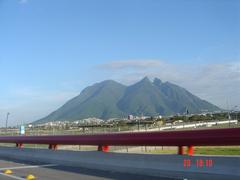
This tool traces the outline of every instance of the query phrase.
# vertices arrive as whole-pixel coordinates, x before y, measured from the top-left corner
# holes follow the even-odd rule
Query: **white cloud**
[[[165,65],[163,64],[165,63],[161,61],[151,60],[146,61],[142,60],[131,60],[129,61],[114,61],[110,63],[103,64],[98,66],[99,68],[109,70],[114,70],[127,69],[138,69],[153,68],[157,66]]]
[[[211,64],[203,64],[199,65],[193,64],[174,64],[168,63],[164,61],[158,60],[147,60],[133,61],[116,61],[101,65],[99,65],[101,71],[110,72],[112,78],[126,84],[131,84],[139,80],[145,76],[152,78],[157,77],[164,81],[169,81],[177,84],[185,88],[194,94],[219,106],[223,108],[227,108],[227,100],[229,103],[229,108],[236,105],[240,106],[240,62],[219,63]]]

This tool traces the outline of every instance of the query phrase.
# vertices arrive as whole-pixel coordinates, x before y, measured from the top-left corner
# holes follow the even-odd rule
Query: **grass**
[[[196,147],[195,150],[195,154],[199,154],[212,155],[240,155],[240,146],[234,146],[226,147],[221,146],[217,147]]]
[[[240,146],[227,146],[229,147],[223,146],[210,146],[202,147],[196,146],[198,147],[194,147],[194,154],[207,155],[240,155]],[[147,153],[165,154],[175,154],[177,153],[177,149],[162,149],[164,150],[159,149],[157,150],[152,150]],[[185,148],[185,153],[187,153],[187,148]]]
[[[240,155],[240,146],[198,146],[194,147],[194,154],[205,155]],[[175,147],[164,147],[162,148],[158,147],[157,149],[153,149],[147,148],[147,152],[138,150],[140,151],[139,152],[145,153],[158,154],[177,154],[177,148]],[[47,149],[48,147],[48,145],[40,145],[24,144],[24,147],[27,148],[42,148]],[[81,146],[80,150],[92,150],[96,149],[96,147]],[[75,150],[79,148],[79,146],[78,146],[74,148],[70,146],[64,146],[64,148],[60,146],[59,148],[62,149]],[[15,147],[15,144],[0,143],[0,146],[5,147]],[[184,151],[184,153],[187,154],[187,149],[185,146]]]

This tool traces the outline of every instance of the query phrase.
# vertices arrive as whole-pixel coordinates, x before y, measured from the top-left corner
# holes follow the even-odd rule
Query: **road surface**
[[[35,176],[38,180],[81,180],[79,179],[88,180],[93,180],[114,179],[118,179],[131,180],[138,179],[153,180],[157,179],[164,180],[174,180],[171,178],[167,178],[163,177],[163,178],[147,176],[137,175],[124,173],[112,172],[97,170],[87,169],[78,167],[62,166],[54,164],[40,164],[24,162],[19,162],[21,161],[15,162],[3,160],[0,160],[0,179],[3,180],[25,180],[27,175],[31,174]],[[4,170],[9,169],[14,173],[10,174],[6,174],[5,175]]]

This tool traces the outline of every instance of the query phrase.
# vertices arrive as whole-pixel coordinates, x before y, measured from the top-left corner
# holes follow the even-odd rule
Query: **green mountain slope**
[[[147,115],[155,115],[159,113],[162,114],[167,114],[171,112],[171,111],[167,105],[165,104],[163,95],[162,94],[146,76],[144,79],[137,83],[133,85],[128,87],[125,92],[123,97],[121,99],[118,104],[118,107],[124,112],[129,113],[127,114],[140,115],[142,114]]]
[[[111,80],[104,81],[100,83],[97,83],[84,89],[79,95],[70,100],[61,107],[44,118],[41,119],[35,122],[40,123],[59,120],[59,121],[70,120],[68,121],[78,120],[90,117],[95,117],[103,119],[126,116],[130,114],[137,115],[145,114],[149,116],[161,114],[162,115],[167,115],[186,112],[186,107],[190,113],[197,113],[204,110],[213,111],[219,110],[218,107],[204,100],[202,100],[181,87],[168,82],[162,83],[160,79],[155,78],[152,83],[146,76],[144,79],[130,86],[126,86]]]
[[[198,113],[204,111],[204,110],[213,111],[219,110],[220,109],[216,106],[207,102],[207,101],[202,100],[196,96],[192,94],[185,89],[169,82],[161,83],[159,83],[160,80],[155,78],[153,84],[158,87],[159,91],[163,93],[165,96],[165,103],[172,111],[172,113],[182,113],[186,111],[187,108],[191,113]]]
[[[109,117],[120,116],[123,114],[116,106],[117,103],[122,96],[124,92],[126,87],[123,85],[111,80],[107,80],[100,83],[97,83],[92,86],[86,88],[76,97],[70,100],[65,104],[61,107],[46,117],[37,121],[37,123],[41,123],[50,121],[59,120],[61,121],[66,120],[77,120],[90,117],[96,117],[100,118],[105,119]]]

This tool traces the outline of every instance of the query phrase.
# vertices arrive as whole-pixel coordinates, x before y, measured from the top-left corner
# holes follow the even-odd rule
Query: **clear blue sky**
[[[162,61],[169,64],[182,66],[187,64],[196,65],[237,63],[240,59],[240,1],[236,0],[148,0],[121,0],[117,1],[107,0],[13,0],[0,0],[0,87],[1,91],[0,98],[0,119],[4,119],[6,111],[11,111],[13,122],[18,120],[30,121],[45,115],[59,106],[71,96],[80,92],[84,87],[105,79],[111,79],[110,75],[98,67],[104,64],[126,61],[143,61],[147,60]],[[45,108],[31,109],[34,105],[38,106],[39,100],[35,96],[52,96],[55,92],[68,94],[61,96],[62,100],[58,100],[49,107],[45,101],[40,104]]]

